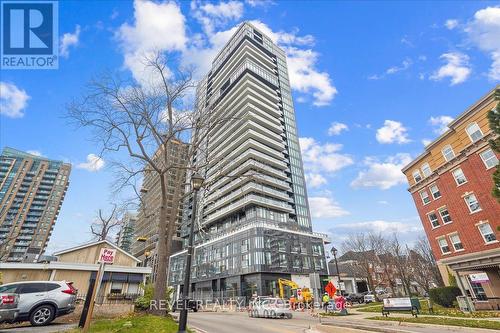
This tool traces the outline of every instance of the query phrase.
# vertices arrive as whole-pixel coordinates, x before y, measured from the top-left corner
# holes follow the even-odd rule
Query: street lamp
[[[333,246],[331,249],[331,252],[334,257],[335,264],[337,273],[337,277],[339,286],[339,289],[342,293],[341,284],[340,273],[339,271],[337,258],[336,254],[337,255],[338,250]]]
[[[193,240],[194,226],[196,218],[197,202],[197,194],[203,183],[204,178],[197,173],[194,173],[191,177],[191,187],[193,191],[193,201],[191,217],[191,222],[188,243],[184,280],[183,291],[183,303],[182,309],[180,313],[179,324],[179,328],[178,333],[185,333],[187,326],[187,321],[189,298],[190,274],[191,270],[191,266],[193,251]]]

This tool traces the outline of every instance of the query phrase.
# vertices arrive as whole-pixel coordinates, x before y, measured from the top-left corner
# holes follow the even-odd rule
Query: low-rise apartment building
[[[449,273],[454,274],[462,291],[472,299],[476,308],[495,309],[500,308],[500,204],[491,194],[493,183],[492,176],[500,156],[490,148],[488,141],[496,135],[490,129],[487,114],[499,103],[495,98],[495,92],[500,86],[497,86],[461,114],[448,125],[449,129],[443,134],[425,147],[425,151],[402,170],[408,179],[409,189],[414,201],[424,228],[440,268],[443,279],[448,285]]]

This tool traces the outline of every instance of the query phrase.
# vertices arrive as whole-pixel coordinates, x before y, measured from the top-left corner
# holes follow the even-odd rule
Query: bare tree
[[[157,302],[165,298],[167,282],[167,270],[172,247],[172,239],[177,229],[179,203],[183,198],[181,186],[174,186],[174,193],[168,193],[168,182],[174,179],[181,179],[183,175],[199,171],[209,164],[207,137],[210,130],[232,118],[220,116],[213,120],[210,110],[192,106],[191,98],[195,85],[191,69],[178,67],[174,60],[165,58],[159,51],[145,57],[143,63],[151,77],[146,84],[123,78],[116,74],[105,73],[89,83],[81,99],[74,101],[68,105],[68,118],[79,127],[91,129],[93,138],[101,148],[100,155],[115,155],[111,165],[118,175],[113,189],[115,193],[131,187],[136,199],[140,200],[141,185],[143,176],[146,172],[154,174],[158,180],[161,196],[158,212],[151,211],[157,207],[147,207],[144,201],[139,205],[147,217],[158,214],[158,240],[156,244],[157,268],[154,283],[154,298]],[[180,141],[189,142],[188,162],[196,159],[196,165],[181,163],[178,159],[170,158],[169,150]],[[212,162],[226,157],[221,155],[210,157]],[[167,208],[167,195],[171,195],[172,206]],[[210,181],[206,181],[205,187],[210,188]]]
[[[401,243],[397,234],[395,232],[392,237],[388,243],[388,249],[394,264],[396,276],[398,276],[401,281],[405,295],[410,295],[411,291],[411,270],[409,252],[407,246]]]
[[[174,194],[172,214],[167,214],[167,184],[169,176],[186,172],[186,166],[170,159],[168,151],[174,141],[188,138],[190,133],[202,118],[195,116],[186,100],[195,85],[191,69],[168,67],[167,59],[159,52],[155,52],[153,56],[144,58],[144,65],[152,75],[148,84],[140,84],[130,79],[124,79],[117,75],[107,73],[91,81],[81,99],[68,104],[68,117],[78,126],[91,129],[93,138],[102,148],[100,155],[111,153],[125,152],[128,158],[122,155],[112,164],[121,176],[118,182],[117,188],[129,186],[131,181],[140,177],[147,171],[157,174],[161,195],[161,204],[159,209],[157,253],[158,263],[154,289],[154,299],[158,302],[166,296],[168,258],[170,257],[172,239],[176,229],[178,203],[181,197],[179,188]],[[197,151],[196,142],[192,141],[191,151]]]
[[[410,266],[412,273],[412,279],[423,289],[427,292],[433,287],[435,286],[439,287],[444,285],[441,275],[437,266],[435,258],[429,243],[426,237],[422,235],[418,239],[412,250],[410,252]]]
[[[343,242],[342,249],[345,255],[351,255],[353,260],[357,262],[360,270],[365,278],[366,277],[368,285],[371,291],[375,291],[375,287],[372,275],[373,263],[375,257],[372,249],[370,246],[370,242],[367,235],[364,233],[358,233],[349,236],[347,240]]]
[[[110,235],[113,231],[121,225],[121,220],[117,216],[117,208],[118,206],[114,203],[112,212],[107,217],[103,215],[102,209],[99,209],[97,216],[93,223],[91,225],[91,232],[94,240],[100,241],[107,240]]]

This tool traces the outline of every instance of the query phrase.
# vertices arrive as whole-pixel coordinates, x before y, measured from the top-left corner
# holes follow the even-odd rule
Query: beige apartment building
[[[69,184],[69,177],[71,170],[70,164],[23,152],[6,146],[0,156],[0,261],[15,262],[34,262],[44,253],[50,238]]]
[[[141,202],[137,217],[134,226],[134,235],[131,247],[131,252],[135,257],[139,258],[144,266],[151,266],[155,272],[156,265],[156,255],[155,250],[158,239],[158,231],[159,211],[161,203],[161,189],[157,172],[147,171],[144,174],[144,178],[141,191]],[[167,215],[176,214],[178,217],[178,226],[180,225],[182,214],[182,201],[174,198],[178,195],[180,199],[184,194],[185,190],[186,174],[185,170],[177,168],[169,171],[167,178]],[[167,159],[172,163],[176,165],[183,166],[187,165],[189,145],[179,140],[172,140],[168,142],[167,154]],[[181,242],[178,231],[174,238],[173,251],[178,250],[181,246]],[[165,157],[159,149],[154,156],[155,160]],[[174,204],[178,201],[178,205]]]

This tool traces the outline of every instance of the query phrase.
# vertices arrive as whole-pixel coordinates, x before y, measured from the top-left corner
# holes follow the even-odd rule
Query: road
[[[363,319],[367,316],[360,313],[344,317],[334,317],[321,320],[324,325],[318,330],[319,319],[307,313],[295,312],[293,319],[279,319],[251,318],[244,312],[205,312],[191,313],[190,311],[188,318],[188,326],[199,329],[203,333],[242,333],[246,332],[269,333],[302,333],[306,332],[313,333],[319,332],[324,333],[354,333],[369,332],[404,333],[440,333],[444,332],[449,333],[482,333],[486,332],[490,333],[495,331],[490,330],[443,326],[416,324],[409,324],[394,322],[374,321]]]

